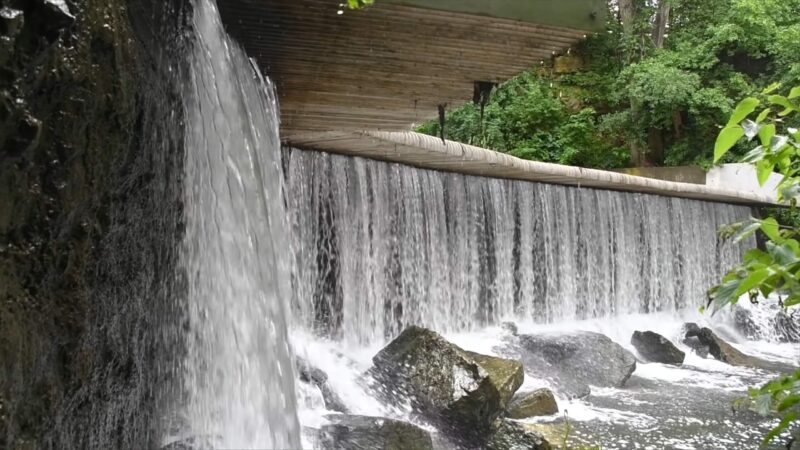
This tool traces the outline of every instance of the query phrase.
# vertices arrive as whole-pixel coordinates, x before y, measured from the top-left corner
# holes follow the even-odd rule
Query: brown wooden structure
[[[282,135],[289,143],[308,132],[363,130],[408,130],[414,125],[436,117],[439,104],[453,108],[472,99],[474,82],[501,82],[564,51],[590,33],[601,30],[604,25],[605,0],[395,0],[378,0],[374,6],[355,11],[345,10],[337,0],[220,0],[220,10],[229,32],[240,41],[261,67],[276,83],[281,101]]]

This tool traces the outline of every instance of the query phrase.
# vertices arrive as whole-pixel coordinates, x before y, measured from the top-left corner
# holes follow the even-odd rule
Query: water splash
[[[362,159],[290,149],[285,153],[289,195],[288,201],[296,247],[295,293],[297,314],[319,333],[353,342],[367,343],[393,336],[409,324],[419,324],[443,332],[468,330],[510,319],[553,322],[700,307],[707,291],[726,270],[740,261],[742,246],[718,243],[715,234],[718,227],[750,216],[748,207],[675,198],[478,177],[432,171]]]
[[[192,26],[195,34],[184,101],[186,124],[185,218],[186,230],[181,262],[188,284],[188,330],[187,356],[183,370],[187,399],[184,418],[192,435],[209,438],[209,445],[225,448],[296,448],[300,446],[294,382],[294,370],[288,341],[287,308],[289,271],[284,257],[288,252],[282,189],[276,99],[270,82],[264,79],[239,46],[225,34],[214,0],[195,0]]]

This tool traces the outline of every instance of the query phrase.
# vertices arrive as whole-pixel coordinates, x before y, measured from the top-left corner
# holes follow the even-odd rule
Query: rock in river
[[[494,421],[502,414],[511,398],[523,381],[524,374],[521,362],[468,352],[449,342],[435,332],[419,327],[410,327],[378,353],[373,359],[374,366],[370,373],[380,385],[378,389],[385,396],[396,401],[408,399],[415,410],[430,420],[442,426],[445,431],[468,440],[484,437],[488,434]]]
[[[507,416],[513,419],[522,419],[540,416],[552,415],[558,413],[558,407],[553,393],[548,389],[539,389],[534,391],[515,395],[507,409]]]
[[[631,343],[645,360],[652,362],[676,365],[683,364],[685,357],[685,353],[677,348],[673,343],[664,337],[656,333],[649,331],[635,331],[632,336]]]
[[[769,361],[742,353],[731,345],[719,337],[710,328],[701,328],[696,336],[701,343],[708,346],[710,354],[718,360],[736,366],[741,366],[761,369],[778,372],[792,372],[793,368],[787,365]]]
[[[522,335],[517,339],[511,341],[511,351],[520,355],[527,372],[535,376],[551,380],[559,390],[572,397],[583,397],[590,394],[590,385],[601,387],[622,387],[636,368],[636,357],[604,335],[592,332],[575,332],[571,333]]]
[[[493,432],[483,448],[490,450],[549,450],[552,448],[547,440],[538,432],[526,429],[518,423],[508,420],[498,420],[493,427]]]
[[[317,440],[318,448],[326,450],[363,450],[372,449],[395,450],[433,450],[433,445],[430,433],[410,423],[386,418],[349,415],[330,415],[326,417],[331,423],[321,427]]]

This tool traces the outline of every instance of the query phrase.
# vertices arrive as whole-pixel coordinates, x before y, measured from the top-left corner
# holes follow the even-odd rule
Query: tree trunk
[[[663,48],[664,41],[666,34],[671,10],[671,6],[668,0],[660,0],[654,21],[652,35],[653,42],[656,48]]]

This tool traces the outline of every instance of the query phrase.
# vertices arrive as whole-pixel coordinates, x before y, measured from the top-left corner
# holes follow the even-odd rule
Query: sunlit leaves
[[[745,136],[745,129],[738,125],[733,125],[725,128],[721,131],[715,144],[714,157],[714,162],[719,161],[741,138]]]
[[[730,126],[738,124],[746,118],[757,108],[760,103],[758,99],[750,97],[743,100],[739,103],[734,111],[731,116],[727,125]]]
[[[348,0],[347,5],[349,9],[357,9],[374,4],[375,0]]]

